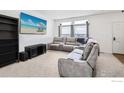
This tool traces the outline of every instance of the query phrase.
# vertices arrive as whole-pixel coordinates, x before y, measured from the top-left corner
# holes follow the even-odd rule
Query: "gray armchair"
[[[85,54],[85,59],[81,58],[83,59],[75,60],[60,58],[58,61],[58,67],[59,73],[61,77],[92,77],[95,69],[97,57],[98,55],[98,51],[99,47],[98,49],[98,44],[94,44],[92,48],[88,54],[88,51],[86,51],[90,49],[87,47],[84,49],[83,57]],[[87,58],[86,56],[87,54]]]

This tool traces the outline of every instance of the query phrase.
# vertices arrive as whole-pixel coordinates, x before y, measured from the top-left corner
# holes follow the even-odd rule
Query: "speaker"
[[[20,52],[20,56],[19,57],[20,61],[24,61],[28,60],[28,53],[26,52]]]

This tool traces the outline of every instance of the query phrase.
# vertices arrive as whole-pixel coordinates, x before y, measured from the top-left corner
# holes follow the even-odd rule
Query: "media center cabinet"
[[[17,51],[19,51],[18,44],[19,46],[18,41],[18,19],[16,18],[11,17],[3,15],[0,14],[0,67],[13,63],[18,62],[18,56],[19,52]]]
[[[18,32],[19,26],[19,19],[17,18],[12,17],[4,15],[1,15],[0,13],[0,67],[2,67],[13,63],[18,62],[21,60],[19,59],[23,60],[30,59],[39,55],[46,53],[46,44],[39,44],[30,46],[26,46],[25,49],[25,51],[20,53],[19,52],[19,30]]]
[[[25,51],[20,53],[20,61],[24,61],[28,59],[31,59],[32,58],[40,55],[46,53],[46,44],[38,44],[36,45],[26,46],[25,49]]]

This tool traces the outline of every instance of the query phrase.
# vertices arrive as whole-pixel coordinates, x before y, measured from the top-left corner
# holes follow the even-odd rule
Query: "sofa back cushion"
[[[54,37],[53,43],[55,44],[59,44],[64,42],[64,41],[63,37]]]
[[[84,48],[83,57],[82,59],[85,60],[87,59],[93,47],[93,43],[87,43],[86,47]]]
[[[71,37],[67,37],[66,40],[65,44],[66,43],[68,45],[76,45],[77,41],[76,38]]]
[[[92,69],[94,69],[96,64],[96,60],[97,60],[99,49],[99,45],[98,44],[94,44],[90,54],[87,59],[88,64],[90,65]]]

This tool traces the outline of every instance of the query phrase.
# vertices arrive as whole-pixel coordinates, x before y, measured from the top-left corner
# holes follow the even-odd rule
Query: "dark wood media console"
[[[29,53],[28,54],[28,58],[30,59],[39,55],[46,53],[46,44],[36,44],[38,45],[34,45],[25,47],[25,52]]]

